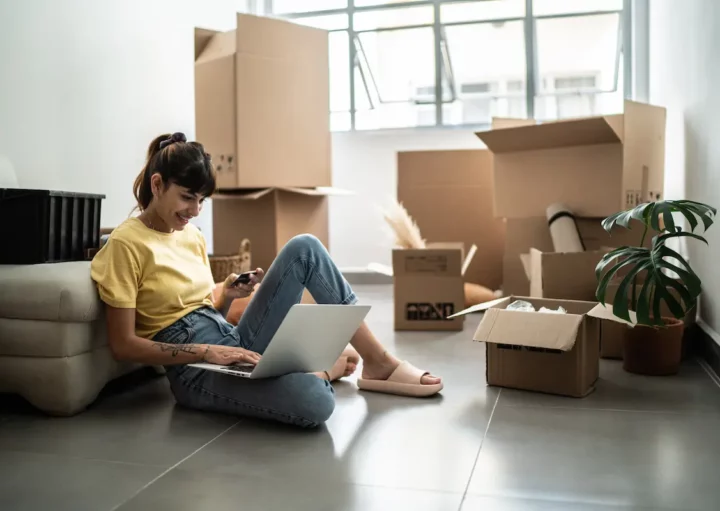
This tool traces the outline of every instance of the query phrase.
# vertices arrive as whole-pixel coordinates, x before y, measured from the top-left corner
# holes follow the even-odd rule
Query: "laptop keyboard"
[[[225,367],[228,372],[235,372],[240,374],[244,374],[251,373],[255,366],[254,364],[249,364],[246,363],[242,364],[236,364]]]

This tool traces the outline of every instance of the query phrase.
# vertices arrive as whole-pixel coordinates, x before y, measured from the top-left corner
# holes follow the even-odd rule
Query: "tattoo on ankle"
[[[179,353],[196,354],[198,353],[198,346],[193,344],[183,344],[179,345],[156,342],[155,341],[154,345],[159,348],[161,352],[170,352],[173,357],[176,357]]]

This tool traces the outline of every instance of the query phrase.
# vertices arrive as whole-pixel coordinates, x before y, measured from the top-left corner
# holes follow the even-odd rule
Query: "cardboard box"
[[[465,257],[463,243],[437,243],[428,245],[426,249],[393,249],[394,315],[395,330],[462,330],[464,325],[464,317],[448,318],[465,307],[464,275],[476,252],[474,245]]]
[[[315,235],[325,246],[329,247],[328,220],[328,195],[343,194],[340,190],[329,188],[305,189],[276,187],[252,191],[243,191],[213,195],[213,225],[214,253],[219,254],[237,253],[241,241],[246,238],[251,242],[253,254],[253,265],[267,270],[281,248],[294,236],[307,233]]]
[[[499,289],[502,282],[502,266],[505,237],[505,221],[493,217],[493,192],[492,159],[490,152],[485,150],[455,150],[451,151],[423,151],[399,152],[397,156],[398,179],[397,198],[417,223],[423,237],[430,242],[462,242],[467,247],[476,245],[478,250],[465,275],[466,280],[493,289]]]
[[[503,272],[503,294],[595,301],[594,294],[597,284],[594,272],[595,267],[609,247],[616,247],[628,245],[638,246],[642,237],[642,224],[635,222],[631,229],[617,228],[610,235],[602,227],[600,218],[577,218],[576,223],[587,252],[559,254],[554,252],[546,217],[535,217],[520,219],[506,219],[505,254]],[[651,242],[652,232],[646,238],[645,246],[649,246]]]
[[[598,283],[595,271],[596,267],[604,255],[612,249],[596,250],[574,253],[542,252],[533,248],[529,255],[529,266],[530,296],[540,298],[549,298],[596,302],[595,293]]]
[[[473,337],[474,341],[486,343],[486,373],[488,385],[533,391],[575,397],[584,397],[594,390],[599,373],[600,319],[623,321],[612,317],[612,312],[595,302],[541,299],[510,296],[467,309],[458,314],[463,315],[473,312],[486,311]],[[531,302],[536,310],[543,306],[555,310],[562,306],[568,314],[514,311],[505,308],[517,299]]]
[[[284,20],[238,14],[236,31],[224,32],[195,29],[195,95],[196,137],[212,156],[218,174],[219,189],[281,187],[308,187],[331,186],[331,159],[329,117],[329,86],[328,33],[324,30],[303,26]]]
[[[627,329],[625,325],[603,319],[601,329],[601,357],[609,359],[623,359],[623,350],[622,348],[624,336]],[[608,285],[606,293],[606,303],[611,311],[613,302],[621,280],[619,280]],[[697,315],[696,307],[688,311],[683,320],[686,328],[695,324]],[[663,316],[674,317],[665,303],[665,302],[661,302],[661,312]],[[680,300],[679,294],[673,289],[669,289],[670,293],[677,299]],[[643,279],[641,278],[638,283],[638,295],[642,286]]]
[[[508,127],[477,133],[477,135],[494,154],[495,216],[507,218],[543,217],[548,205],[562,202],[579,217],[604,217],[646,201],[657,200],[662,197],[664,181],[665,139],[666,112],[664,108],[625,100],[623,114],[558,121],[535,125]]]

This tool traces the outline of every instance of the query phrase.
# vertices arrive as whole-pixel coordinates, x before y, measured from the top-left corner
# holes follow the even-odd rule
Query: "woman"
[[[266,274],[260,268],[249,284],[232,286],[237,275],[229,275],[217,300],[213,301],[213,283],[204,237],[189,221],[201,212],[203,201],[215,191],[216,183],[211,159],[199,142],[188,142],[182,133],[157,137],[149,147],[145,167],[135,181],[134,193],[141,213],[118,226],[92,261],[91,274],[106,305],[109,345],[115,359],[150,365],[164,365],[176,402],[192,408],[269,419],[311,428],[327,421],[334,408],[334,391],[329,382],[354,372],[361,356],[365,364],[357,386],[369,390],[419,396],[433,395],[442,389],[442,381],[387,353],[365,324],[360,327],[336,365],[319,374],[290,374],[275,378],[249,380],[186,365],[201,362],[227,365],[242,362],[257,363],[291,306],[299,302],[306,287],[318,303],[355,304],[356,297],[321,243],[309,234],[295,237],[282,249]],[[236,327],[225,320],[232,299],[249,296],[259,282],[263,282],[251,300]]]

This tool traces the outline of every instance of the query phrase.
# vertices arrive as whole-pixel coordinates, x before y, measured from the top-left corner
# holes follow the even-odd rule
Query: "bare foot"
[[[344,371],[342,376],[347,377],[351,375],[355,372],[360,361],[360,357],[358,353],[355,349],[350,346],[348,346],[343,352],[340,358],[341,359],[344,357],[346,360],[346,366]]]
[[[360,357],[356,350],[349,345],[343,352],[333,366],[327,373],[331,381],[335,381],[343,377],[348,377],[354,373],[360,360]],[[327,378],[324,373],[314,373],[323,378]]]
[[[362,379],[379,380],[386,380],[400,364],[400,360],[393,356],[386,351],[384,355],[384,360],[377,362],[370,362],[365,359],[362,375]],[[435,385],[442,382],[441,378],[431,375],[423,375],[420,381],[424,385]]]

